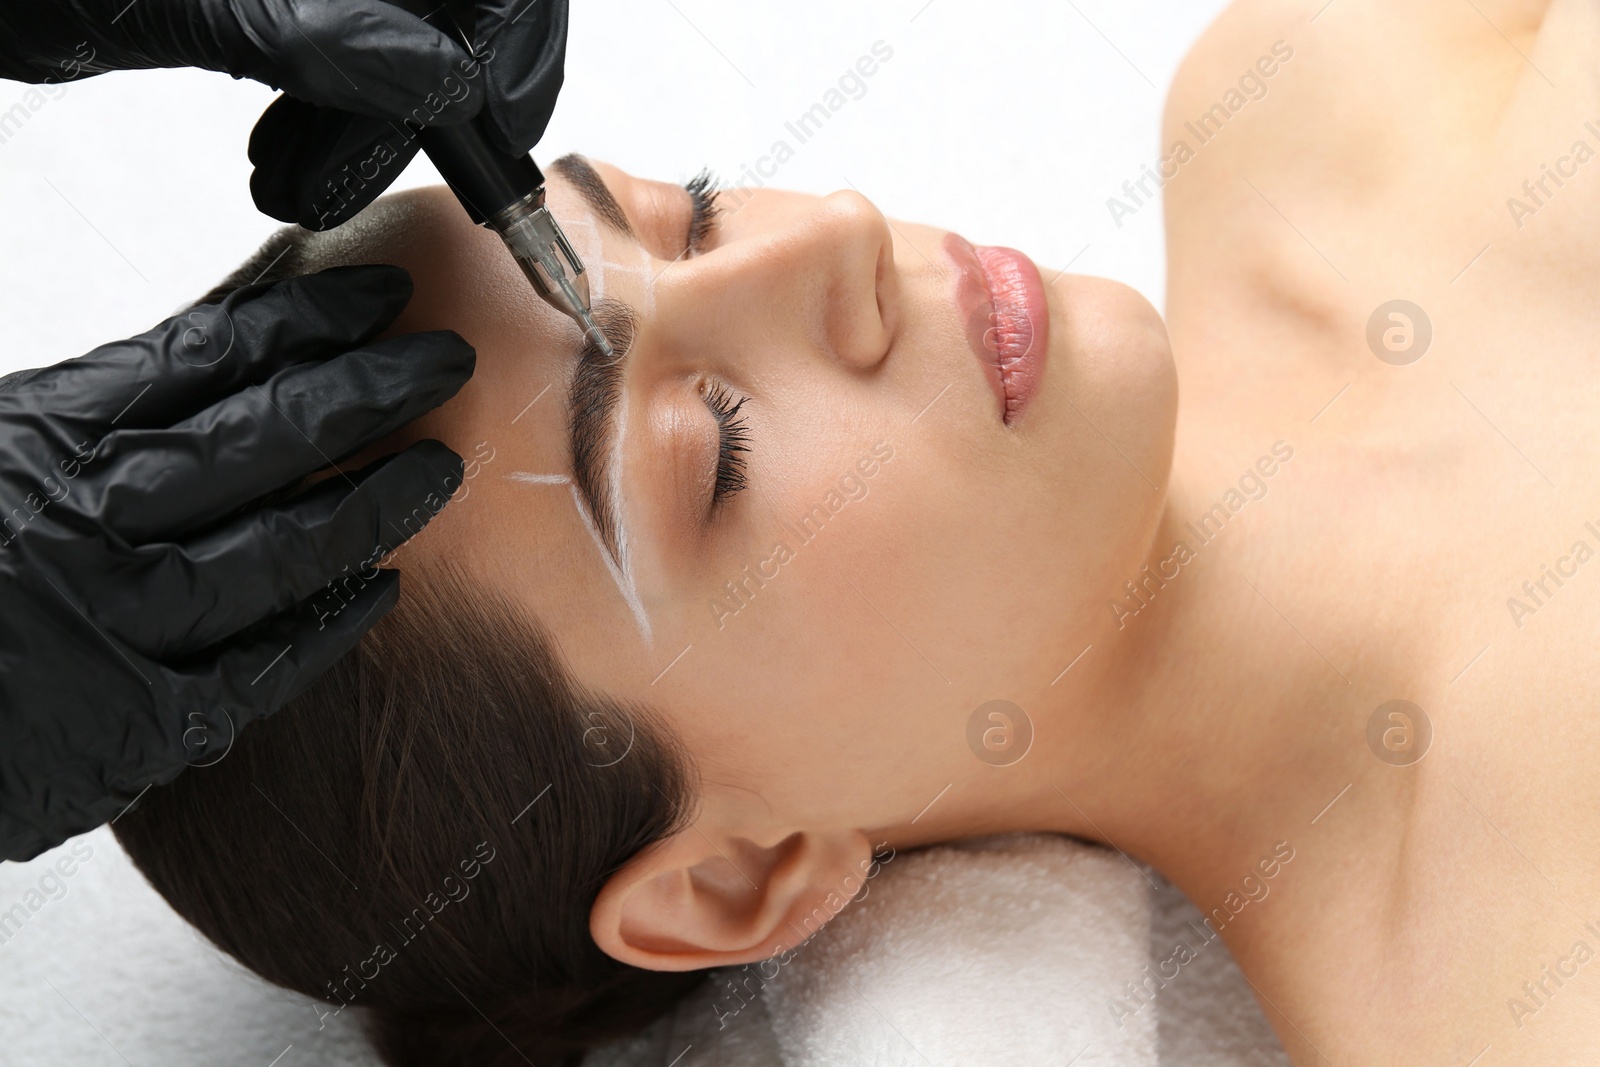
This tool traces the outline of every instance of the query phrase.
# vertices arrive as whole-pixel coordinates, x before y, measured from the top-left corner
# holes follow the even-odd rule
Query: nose
[[[899,313],[899,279],[894,267],[892,233],[885,217],[868,199],[852,191],[840,191],[815,200],[764,225],[752,223],[701,257],[685,262],[672,281],[673,320],[689,342],[704,347],[707,337],[719,338],[729,351],[750,353],[790,350],[803,346],[852,369],[869,370],[885,358],[893,339]]]

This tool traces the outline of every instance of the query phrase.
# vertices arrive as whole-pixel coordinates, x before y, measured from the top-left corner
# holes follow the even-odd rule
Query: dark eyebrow
[[[619,546],[617,510],[621,503],[613,498],[608,472],[621,459],[614,455],[616,409],[619,405],[626,358],[633,344],[635,319],[631,308],[617,300],[602,299],[591,309],[597,324],[611,343],[616,356],[608,359],[590,340],[584,341],[568,393],[568,435],[575,484],[588,509],[605,548],[619,569],[623,568]]]
[[[576,153],[570,153],[550,163],[550,169],[573,185],[588,204],[592,211],[622,235],[637,240],[636,236],[625,214],[600,175],[584,157]]]

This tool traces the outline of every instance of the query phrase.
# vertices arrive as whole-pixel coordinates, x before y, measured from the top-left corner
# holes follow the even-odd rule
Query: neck
[[[1178,467],[1147,565],[1121,612],[1108,607],[1090,655],[1051,691],[1039,760],[1026,787],[1038,794],[1024,810],[1050,813],[1049,829],[1101,841],[1159,869],[1202,906],[1219,900],[1281,840],[1297,846],[1318,832],[1312,821],[1343,787],[1379,767],[1363,741],[1367,715],[1381,700],[1347,678],[1354,635],[1338,633],[1317,591],[1286,554],[1260,548],[1292,541],[1287,526],[1265,527],[1249,501],[1225,519],[1209,509],[1222,498],[1213,478],[1188,476]]]

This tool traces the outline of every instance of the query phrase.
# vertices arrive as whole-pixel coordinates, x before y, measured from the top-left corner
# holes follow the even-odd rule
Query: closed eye
[[[718,424],[719,442],[717,466],[712,501],[714,507],[725,502],[747,486],[744,454],[750,452],[748,422],[739,412],[748,401],[748,397],[733,398],[728,389],[719,384],[710,388],[703,396]]]
[[[703,169],[683,185],[691,200],[691,213],[685,243],[685,256],[692,256],[702,251],[706,242],[716,229],[718,216],[720,212],[718,201],[721,189],[720,182],[709,169]]]

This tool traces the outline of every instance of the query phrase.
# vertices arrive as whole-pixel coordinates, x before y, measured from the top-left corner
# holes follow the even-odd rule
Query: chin
[[[1160,522],[1172,462],[1178,405],[1177,374],[1164,322],[1151,303],[1131,287],[1107,279],[1063,274],[1047,287],[1051,313],[1048,360],[1039,432],[1052,438],[1060,489],[1069,495],[1068,541],[1094,560],[1096,574],[1108,578],[1112,592],[1146,559]]]
[[[1164,492],[1171,460],[1178,405],[1177,373],[1164,320],[1147,299],[1129,286],[1105,278],[1063,274],[1048,287],[1051,317],[1047,379],[1116,443],[1117,447]]]

